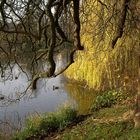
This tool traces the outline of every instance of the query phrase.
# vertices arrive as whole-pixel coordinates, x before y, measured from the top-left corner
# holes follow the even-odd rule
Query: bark
[[[56,34],[55,27],[55,23],[53,15],[51,11],[51,7],[52,7],[53,0],[49,0],[46,9],[47,7],[47,11],[48,17],[50,21],[51,37],[51,43],[48,47],[47,55],[48,63],[48,71],[35,76],[33,79],[32,84],[32,88],[35,89],[36,89],[37,86],[37,82],[39,78],[49,77],[53,76],[54,72],[55,72],[56,66],[53,56],[54,56],[54,50],[56,43]]]
[[[55,23],[54,18],[51,11],[52,2],[54,1],[50,0],[48,2],[47,9],[47,13],[50,21],[51,33],[51,43],[49,47],[48,45],[48,54],[47,58],[49,63],[49,67],[48,76],[50,77],[54,74],[56,66],[55,62],[53,58],[55,45],[56,45],[56,38]]]
[[[40,77],[37,77],[33,79],[32,88],[33,90],[37,89],[37,82]]]
[[[80,4],[79,0],[73,0],[73,4],[74,6],[73,10],[74,14],[73,12],[74,18],[74,22],[75,26],[74,31],[74,46],[75,46],[77,50],[83,50],[84,49],[82,45],[81,47],[80,34],[80,25],[79,10],[79,2]]]
[[[6,1],[7,0],[2,0],[0,4],[0,11],[3,23],[4,23],[2,27],[1,28],[1,29],[4,28],[5,24],[6,26],[5,16],[4,5]]]
[[[63,40],[67,40],[67,38],[65,34],[61,28],[58,22],[59,19],[62,13],[63,9],[63,5],[61,4],[63,1],[64,0],[60,0],[60,2],[56,8],[56,11],[54,15],[55,21],[55,23],[56,29],[58,33],[62,39]]]
[[[57,73],[53,75],[55,77],[63,73],[70,65],[74,63],[74,55],[76,50],[75,50],[71,52],[70,57],[69,63],[67,63],[67,64],[64,69],[63,69]]]
[[[46,72],[39,74],[39,76],[35,77],[33,80],[32,88],[35,89],[36,89],[36,84],[38,79],[40,78],[56,76],[60,74],[66,70],[74,61],[73,59],[75,51],[78,50],[83,50],[83,47],[81,46],[80,33],[80,26],[79,9],[79,0],[73,0],[73,12],[75,28],[74,29],[74,45],[75,49],[74,50],[70,55],[70,60],[66,67],[62,70],[59,73],[55,74],[56,65],[54,60],[53,57],[54,53],[54,49],[56,46],[56,30],[63,40],[67,40],[67,38],[65,34],[59,25],[58,21],[59,17],[62,12],[62,9],[61,4],[60,6],[58,2],[58,8],[57,6],[56,13],[55,12],[54,17],[51,11],[51,8],[53,4],[53,0],[49,0],[48,2],[47,9],[47,13],[50,21],[51,35],[51,44],[52,45],[48,46],[48,51],[47,56],[49,64],[49,70]],[[71,1],[67,2],[67,4]]]
[[[127,15],[128,5],[130,1],[131,0],[124,0],[123,3],[122,11],[120,19],[118,26],[117,32],[113,39],[111,45],[113,49],[116,44],[119,38],[121,38],[123,34],[124,30],[126,17]]]

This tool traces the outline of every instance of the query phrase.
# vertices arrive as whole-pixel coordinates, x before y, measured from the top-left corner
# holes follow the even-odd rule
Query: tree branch
[[[75,26],[74,31],[74,46],[75,46],[77,50],[83,50],[84,49],[82,45],[81,47],[80,34],[80,25],[79,10],[79,0],[73,0],[74,9],[73,7],[74,22]]]
[[[66,68],[64,68],[60,71],[57,73],[53,75],[55,77],[61,74],[68,68],[69,68],[70,65],[74,63],[74,55],[76,51],[75,49],[74,51],[72,51],[70,55],[70,59],[69,63],[64,67]]]
[[[114,38],[111,43],[111,46],[113,49],[116,44],[118,40],[118,39],[122,37],[124,31],[123,31],[125,26],[125,22],[127,14],[128,6],[130,0],[124,0],[122,10],[122,12],[118,26],[117,32]]]

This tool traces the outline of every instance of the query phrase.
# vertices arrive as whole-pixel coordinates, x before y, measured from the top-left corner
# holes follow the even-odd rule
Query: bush
[[[59,123],[59,129],[62,129],[69,124],[74,121],[77,117],[77,111],[76,110],[69,107],[65,108],[61,108],[57,114],[57,119]]]
[[[24,140],[30,137],[34,137],[44,135],[48,135],[49,133],[57,131],[64,128],[65,127],[69,124],[73,122],[77,117],[77,111],[74,109],[70,107],[63,107],[65,108],[61,108],[58,112],[50,113],[45,114],[41,116],[31,117],[27,120],[26,127],[23,131],[16,134],[16,136],[11,140]]]
[[[97,111],[102,108],[109,107],[110,107],[115,104],[120,102],[121,101],[126,98],[125,94],[122,93],[121,90],[116,91],[114,90],[110,91],[108,91],[104,92],[100,95],[97,96],[95,101],[92,105],[91,110],[93,111]]]

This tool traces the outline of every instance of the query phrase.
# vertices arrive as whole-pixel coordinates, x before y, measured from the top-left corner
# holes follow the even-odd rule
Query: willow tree
[[[81,42],[84,43],[85,51],[78,54],[78,58],[74,65],[71,66],[66,72],[69,78],[74,78],[77,80],[85,81],[90,88],[94,88],[96,90],[106,90],[110,89],[110,90],[114,89],[119,90],[119,89],[124,90],[128,94],[134,95],[137,92],[139,92],[137,86],[139,82],[138,74],[140,45],[140,28],[139,24],[140,18],[139,13],[140,4],[138,0],[120,0],[122,1],[114,0],[115,1],[109,0],[85,0],[82,4],[80,16],[81,22]],[[138,120],[139,118],[139,98],[137,95],[136,99],[136,103],[137,109],[133,113],[136,128],[140,124]]]
[[[80,33],[80,26],[85,23],[89,26],[88,22],[92,19],[96,18],[94,22],[89,24],[95,24],[93,31],[88,30],[89,32],[93,34],[93,41],[98,40],[99,44],[96,49],[103,49],[103,42],[107,36],[110,40],[108,44],[108,48],[112,48],[114,49],[119,41],[124,35],[128,35],[132,31],[138,31],[139,27],[139,18],[136,9],[140,9],[140,5],[138,0],[120,0],[122,1],[114,0],[115,1],[109,0],[59,0],[1,0],[0,7],[0,30],[1,40],[0,47],[2,54],[8,57],[8,65],[11,59],[11,54],[15,53],[16,49],[15,48],[19,47],[19,42],[22,46],[23,43],[28,44],[29,42],[34,54],[32,61],[35,62],[42,58],[45,55],[47,58],[48,66],[48,70],[41,73],[36,73],[33,79],[33,88],[36,88],[36,83],[39,78],[56,76],[65,71],[74,61],[74,55],[77,50],[83,50],[83,47],[81,46]],[[55,50],[61,46],[65,42],[69,43],[72,47],[72,50],[69,55],[70,59],[65,68],[60,71],[56,74],[56,63],[54,59]],[[88,19],[82,19],[80,24],[80,15],[84,15],[85,13],[82,9],[87,2],[93,3],[96,5],[96,9],[92,9],[96,15]],[[140,90],[139,90],[136,102],[137,102],[137,106],[134,115],[135,126],[139,128],[140,122]],[[41,44],[44,50],[38,57],[36,54],[36,48]],[[90,13],[91,6],[84,8]],[[65,30],[71,23],[71,29]],[[14,54],[13,58],[17,63],[17,58]],[[2,64],[0,65],[2,72],[3,70]],[[137,28],[136,30],[132,30],[133,28]],[[87,31],[87,30],[83,30],[83,33]],[[10,47],[10,51],[6,51],[9,49]],[[98,10],[98,5],[100,6]],[[94,42],[93,45],[94,48]],[[139,48],[138,51],[139,54]]]
[[[79,10],[80,0],[47,0],[49,1],[43,0],[2,0],[0,4],[0,30],[1,36],[5,36],[5,40],[2,39],[0,45],[1,43],[0,49],[8,56],[10,61],[10,54],[13,49],[11,49],[9,53],[6,48],[13,46],[13,48],[17,47],[20,43],[21,47],[24,42],[24,39],[27,45],[29,41],[32,49],[35,53],[32,61],[37,61],[46,55],[48,64],[48,70],[42,73],[36,73],[33,79],[33,88],[36,88],[36,82],[39,78],[55,76],[61,73],[74,62],[73,58],[76,50],[83,50],[80,39],[80,27]],[[70,60],[64,69],[56,74],[56,63],[54,59],[54,53],[56,48],[58,49],[64,42],[70,43],[73,49],[69,56],[70,56]],[[65,27],[68,22],[63,23],[66,19],[72,21],[73,28],[71,31],[72,36],[69,37],[65,28]],[[39,44],[44,47],[45,50],[40,55],[36,57],[36,47]],[[14,55],[14,59],[16,59],[16,55]],[[6,41],[6,46],[5,44]]]

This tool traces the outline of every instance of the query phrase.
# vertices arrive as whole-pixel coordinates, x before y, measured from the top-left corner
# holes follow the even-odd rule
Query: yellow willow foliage
[[[122,4],[118,1],[116,5],[111,1],[105,0],[103,1],[106,6],[104,6],[100,3],[96,1],[91,0],[87,0],[86,3],[83,3],[83,10],[81,14],[81,21],[82,25],[81,30],[81,41],[84,46],[85,50],[81,52],[77,52],[77,57],[75,62],[65,73],[68,78],[71,78],[83,82],[85,80],[89,88],[93,88],[96,90],[103,90],[117,88],[121,87],[126,90],[130,92],[135,90],[137,85],[138,65],[138,53],[140,50],[140,32],[136,27],[133,22],[138,23],[135,21],[132,22],[131,12],[127,15],[127,19],[125,22],[125,26],[123,35],[117,42],[114,49],[112,49],[110,43],[113,37],[116,32],[118,22],[121,15],[118,14]],[[135,17],[139,15],[136,10],[137,6],[137,2],[138,1],[134,0],[132,4],[130,2],[130,6],[136,6],[132,12]],[[115,8],[113,10],[113,4]],[[115,11],[117,13],[114,15]]]

